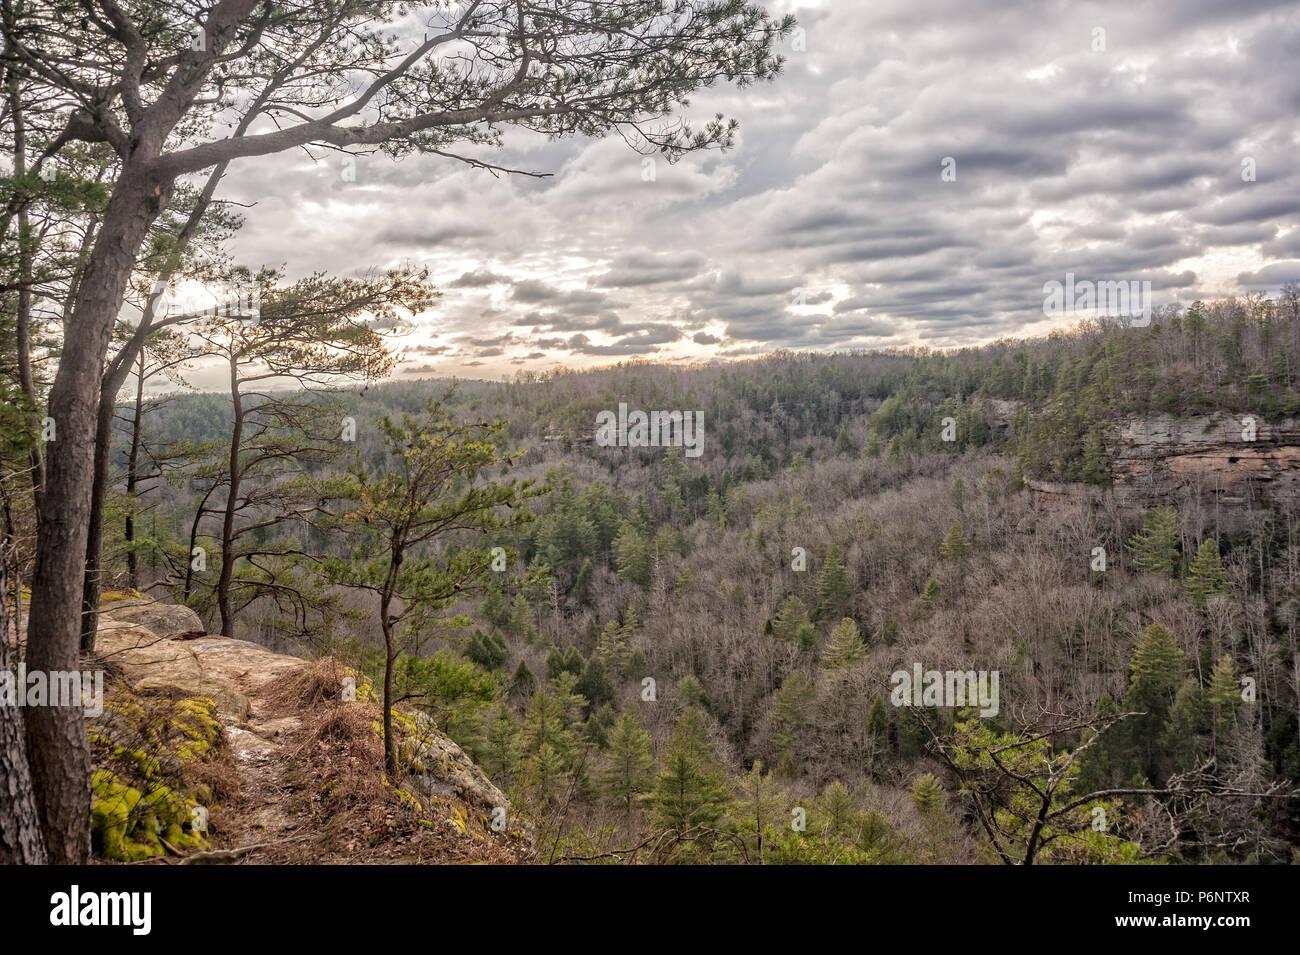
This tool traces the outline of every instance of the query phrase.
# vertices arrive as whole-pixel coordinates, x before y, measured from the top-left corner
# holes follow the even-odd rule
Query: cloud
[[[236,163],[223,183],[223,197],[253,204],[234,243],[239,262],[286,265],[291,275],[322,270],[346,274],[413,261],[452,279],[420,326],[439,342],[466,348],[484,374],[512,374],[519,358],[540,368],[640,355],[668,358],[737,357],[787,347],[829,349],[889,344],[964,345],[1043,328],[1041,284],[1070,272],[1097,280],[1150,278],[1158,304],[1238,290],[1274,291],[1296,275],[1300,249],[1300,170],[1295,167],[1294,117],[1300,110],[1300,12],[1284,0],[1193,0],[1177,5],[1107,0],[1081,5],[1012,0],[982,3],[974,16],[968,0],[877,0],[794,8],[806,33],[806,50],[785,49],[786,71],[773,84],[699,91],[687,112],[698,120],[720,111],[742,122],[734,151],[694,155],[675,165],[634,152],[620,137],[556,139],[509,129],[495,161],[555,173],[551,179],[496,177],[433,157],[357,157],[355,182],[344,182],[334,153],[313,164],[296,153]],[[439,372],[455,372],[458,353],[409,351],[443,359]],[[1093,49],[1093,27],[1105,27],[1105,50]],[[943,178],[945,156],[955,160],[956,179]]]

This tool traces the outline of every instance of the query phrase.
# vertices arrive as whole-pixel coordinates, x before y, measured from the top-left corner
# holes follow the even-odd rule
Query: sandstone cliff
[[[1223,506],[1239,506],[1264,500],[1293,503],[1300,488],[1300,424],[1292,419],[1271,422],[1236,415],[1181,417],[1158,416],[1129,420],[1115,435],[1108,449],[1109,469],[1116,500],[1123,505],[1144,506],[1190,496],[1213,499]]]

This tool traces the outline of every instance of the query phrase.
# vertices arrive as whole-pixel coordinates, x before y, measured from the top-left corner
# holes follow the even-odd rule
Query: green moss
[[[210,758],[223,738],[213,701],[200,697],[157,706],[150,712],[139,699],[123,694],[108,703],[112,718],[90,724],[89,735],[99,768],[92,775],[92,837],[97,854],[112,861],[133,862],[165,854],[164,841],[177,849],[200,849],[208,846],[205,834],[194,829],[194,808],[209,804],[212,794],[206,785],[185,789],[184,770],[188,764]]]

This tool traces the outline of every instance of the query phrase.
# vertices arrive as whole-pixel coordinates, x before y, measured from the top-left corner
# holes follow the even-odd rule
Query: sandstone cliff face
[[[1226,415],[1185,417],[1157,416],[1131,420],[1117,432],[1108,448],[1109,470],[1117,503],[1128,506],[1146,506],[1189,496],[1212,499],[1225,506],[1240,506],[1265,500],[1283,504],[1300,500],[1300,423],[1293,419],[1269,422],[1259,418]]]

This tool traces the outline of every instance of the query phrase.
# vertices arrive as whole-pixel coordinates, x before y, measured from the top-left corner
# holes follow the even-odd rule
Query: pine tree
[[[857,823],[856,812],[852,795],[842,782],[835,780],[827,786],[819,798],[817,807],[823,830],[837,839],[847,839],[852,837]]]
[[[505,640],[495,630],[488,636],[477,630],[470,637],[465,653],[470,660],[488,670],[496,670],[504,666],[508,657],[508,650]]]
[[[937,580],[932,578],[928,580],[921,598],[921,605],[924,611],[928,613],[932,610],[941,593],[941,588]]]
[[[510,620],[510,613],[509,606],[502,593],[501,588],[493,584],[488,587],[485,595],[482,609],[484,617],[493,627],[502,628],[506,627]]]
[[[1163,732],[1162,745],[1172,770],[1176,771],[1193,769],[1199,766],[1204,754],[1201,737],[1206,721],[1205,693],[1195,679],[1186,679],[1177,691]]]
[[[946,792],[938,779],[928,772],[917,777],[911,788],[911,795],[925,830],[925,838],[921,860],[925,863],[934,863],[940,860],[942,847],[947,840],[949,829],[949,823],[945,809],[946,799]]]
[[[1242,702],[1241,680],[1234,660],[1230,655],[1226,654],[1213,666],[1206,694],[1212,715],[1212,727],[1216,740],[1235,724],[1237,711]]]
[[[531,697],[536,687],[536,680],[525,660],[521,659],[512,677],[509,690],[512,696],[517,695],[526,698]]]
[[[549,690],[538,690],[529,700],[520,734],[524,751],[531,755],[537,754],[543,746],[549,746],[566,760],[573,755],[576,747],[576,739],[570,728],[570,720],[566,710],[565,700],[559,695]]]
[[[1084,445],[1080,478],[1083,483],[1098,486],[1105,486],[1108,480],[1100,431],[1096,429],[1090,431]]]
[[[837,669],[847,667],[865,654],[866,649],[855,621],[846,617],[831,630],[830,639],[823,657],[823,665],[829,669]]]
[[[867,442],[864,451],[864,456],[868,458],[878,458],[881,453],[881,439],[879,434],[874,430],[869,433]]]
[[[735,799],[732,816],[746,842],[754,847],[759,864],[763,864],[765,845],[776,829],[785,823],[786,798],[770,773],[764,773],[762,760],[755,759],[749,772],[741,776],[735,787]]]
[[[810,679],[801,671],[795,671],[788,675],[773,697],[772,717],[774,730],[772,739],[778,755],[777,771],[784,776],[791,777],[796,775],[798,761],[802,750],[806,750],[808,741],[803,738],[811,721],[811,707],[816,695],[815,687]]]
[[[525,640],[532,640],[536,635],[536,630],[533,610],[524,594],[520,593],[515,596],[510,605],[510,613],[506,629],[513,635]]]
[[[624,632],[616,620],[611,620],[604,627],[597,642],[595,653],[598,658],[604,661],[615,670],[621,672],[626,665],[630,656]]]
[[[585,665],[585,661],[576,646],[571,646],[562,652],[557,649],[552,651],[546,659],[548,680],[553,680],[561,673],[570,673],[576,678],[580,677]]]
[[[797,595],[791,594],[785,598],[772,622],[774,636],[779,639],[798,644],[802,648],[807,649],[813,647],[815,640],[815,627],[809,618],[805,605]]]
[[[881,746],[887,742],[889,723],[887,711],[882,697],[875,697],[867,715],[866,724],[867,731]]]
[[[1226,572],[1223,568],[1217,542],[1214,538],[1207,538],[1200,546],[1189,567],[1184,582],[1185,591],[1201,609],[1205,609],[1210,596],[1230,594],[1230,588]]]
[[[927,772],[917,777],[911,788],[911,795],[918,812],[923,816],[942,811],[945,803],[946,793],[940,781],[932,774]]]
[[[519,747],[516,727],[508,708],[504,706],[498,710],[496,719],[489,726],[484,753],[483,768],[489,777],[500,782],[509,780],[515,771],[519,757]]]
[[[573,595],[579,605],[587,605],[590,601],[592,583],[594,575],[594,567],[590,558],[586,558],[582,563],[573,588]]]
[[[689,706],[678,720],[663,755],[651,799],[653,821],[657,826],[683,831],[694,826],[712,826],[724,815],[730,802],[723,775],[718,768],[703,716],[698,709]]]
[[[687,674],[678,681],[676,688],[676,698],[681,707],[695,707],[705,712],[709,712],[709,703],[702,685],[698,679],[692,674]]]
[[[831,545],[827,552],[823,568],[819,578],[817,589],[818,602],[814,617],[819,621],[834,615],[842,615],[848,608],[851,592],[850,581],[842,559],[840,548],[836,545]]]
[[[1176,694],[1185,677],[1186,664],[1183,652],[1175,645],[1171,631],[1156,622],[1147,626],[1129,662],[1124,704],[1129,710],[1145,714],[1129,720],[1129,737],[1138,756],[1142,772],[1153,781],[1160,777],[1165,755],[1160,745],[1160,739]]]
[[[651,736],[642,727],[634,713],[624,712],[619,717],[609,738],[608,764],[598,778],[599,789],[607,800],[621,807],[629,817],[636,803],[654,786],[654,761],[651,751]]]
[[[619,576],[644,588],[648,587],[651,581],[652,557],[649,546],[645,538],[633,523],[629,522],[623,525],[614,543],[616,568]]]
[[[1179,562],[1179,547],[1181,540],[1178,513],[1168,505],[1143,512],[1143,528],[1129,539],[1128,546],[1134,557],[1134,564],[1139,571],[1166,577],[1172,579],[1176,574]]]
[[[944,560],[959,559],[965,556],[970,546],[964,535],[959,521],[953,520],[940,546],[940,553]]]
[[[849,454],[853,453],[855,449],[853,444],[847,433],[847,426],[842,424],[839,430],[836,441],[836,453],[841,454]]]
[[[614,700],[615,689],[604,664],[598,657],[593,656],[586,664],[575,687],[576,691],[588,700],[588,711]]]
[[[545,809],[554,803],[567,788],[569,776],[564,755],[549,743],[543,743],[537,751],[529,757],[526,768],[526,786],[532,805],[538,809]]]

